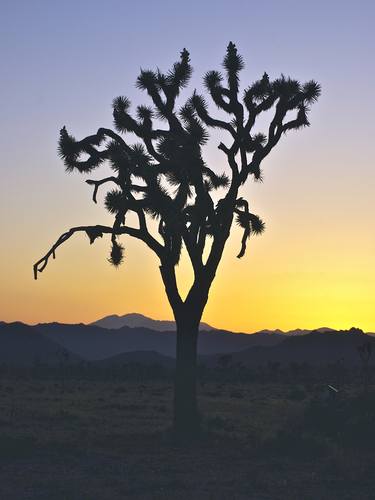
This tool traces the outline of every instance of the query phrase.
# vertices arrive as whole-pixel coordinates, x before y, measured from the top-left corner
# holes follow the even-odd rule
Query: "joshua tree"
[[[93,200],[96,204],[98,188],[105,184],[112,184],[116,187],[106,193],[105,206],[114,217],[113,227],[94,225],[74,227],[63,233],[48,252],[34,266],[35,277],[44,270],[51,256],[55,257],[56,249],[77,232],[87,233],[90,243],[107,233],[111,239],[110,262],[115,266],[122,264],[124,248],[119,241],[120,236],[131,236],[144,242],[159,257],[161,277],[175,318],[177,331],[174,419],[175,429],[185,432],[196,429],[199,423],[196,396],[196,361],[199,323],[234,220],[244,230],[238,258],[244,257],[248,238],[263,232],[265,226],[262,220],[250,210],[249,202],[238,195],[241,187],[250,177],[257,181],[262,180],[261,163],[286,132],[308,126],[309,107],[320,95],[320,85],[313,80],[303,84],[284,76],[271,81],[267,74],[245,89],[241,97],[239,87],[239,75],[245,64],[233,43],[229,43],[223,63],[225,78],[219,71],[208,71],[204,77],[204,85],[208,95],[227,120],[215,116],[205,97],[194,91],[183,105],[176,104],[181,90],[187,86],[192,72],[188,50],[184,49],[179,59],[167,73],[142,69],[136,84],[138,88],[147,92],[152,102],[151,107],[141,106],[136,107],[136,117],[131,116],[129,98],[119,97],[113,101],[114,130],[101,128],[95,134],[78,141],[63,127],[60,132],[59,151],[68,172],[76,170],[87,175],[108,161],[114,175],[97,180],[86,180],[93,188]],[[217,173],[207,165],[202,156],[202,149],[208,139],[208,128],[214,128],[228,135],[226,140],[217,145],[228,165],[228,173]],[[184,245],[194,273],[193,283],[185,299],[180,295],[175,272]],[[265,134],[252,132],[258,117],[271,109],[272,116]],[[137,227],[129,226],[126,218],[131,211],[138,218]],[[122,135],[132,133],[140,140],[132,146]]]

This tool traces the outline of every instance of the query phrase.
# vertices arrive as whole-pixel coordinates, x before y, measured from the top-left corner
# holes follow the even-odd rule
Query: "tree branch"
[[[64,243],[77,232],[86,232],[90,240],[91,245],[97,237],[101,237],[105,234],[118,235],[122,235],[126,234],[141,240],[145,242],[161,259],[163,255],[163,249],[162,245],[152,238],[152,240],[139,229],[123,226],[116,229],[112,227],[100,225],[96,225],[94,226],[82,226],[74,227],[62,234],[46,254],[34,264],[33,268],[34,274],[34,279],[37,279],[37,274],[42,272],[46,267],[51,256],[55,259],[56,249]]]
[[[201,271],[203,265],[202,260],[202,253],[200,253],[195,243],[191,240],[191,235],[186,228],[183,232],[183,240],[189,256],[195,275]]]
[[[97,204],[97,194],[99,186],[105,183],[109,182],[113,182],[117,184],[118,185],[120,184],[118,178],[114,177],[115,176],[111,176],[100,180],[93,180],[89,179],[85,182],[90,185],[94,185],[93,197],[92,198],[95,204],[96,202]]]
[[[99,128],[97,132],[97,135],[105,135],[116,141],[119,144],[124,147],[124,148],[127,153],[131,153],[132,150],[131,150],[130,146],[128,146],[122,137],[110,129],[104,128]]]
[[[178,312],[183,305],[183,302],[180,295],[178,290],[177,283],[174,266],[169,264],[166,262],[162,262],[162,264],[159,268],[165,288],[168,299],[174,312],[176,317]]]

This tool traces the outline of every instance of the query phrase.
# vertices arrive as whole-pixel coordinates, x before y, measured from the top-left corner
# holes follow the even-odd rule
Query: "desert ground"
[[[199,398],[203,424],[202,434],[198,438],[181,441],[170,430],[172,415],[173,388],[171,380],[100,380],[3,375],[0,381],[0,498],[6,500],[56,500],[185,499],[315,500],[374,499],[375,479],[372,471],[375,464],[374,431],[375,400],[370,393],[363,397],[358,384],[346,384],[335,399],[322,397],[321,388],[312,384],[266,382],[208,381],[199,384]]]

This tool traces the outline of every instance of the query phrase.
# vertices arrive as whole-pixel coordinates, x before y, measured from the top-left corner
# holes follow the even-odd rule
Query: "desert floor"
[[[339,400],[318,403],[304,388],[285,384],[224,384],[208,383],[198,389],[205,430],[198,439],[179,443],[168,430],[172,415],[172,384],[165,382],[103,382],[67,380],[63,393],[60,381],[42,380],[8,380],[3,378],[0,382],[0,498],[6,500],[76,500],[167,499],[339,500],[349,499],[375,499],[375,456],[374,407],[373,400],[365,402],[355,394],[356,388],[347,387]]]

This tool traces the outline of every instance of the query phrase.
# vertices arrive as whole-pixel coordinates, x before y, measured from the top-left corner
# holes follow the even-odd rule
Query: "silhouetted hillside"
[[[215,330],[207,332],[201,332],[198,339],[198,350],[199,354],[204,355],[219,353],[227,353],[232,351],[238,351],[255,346],[273,346],[283,341],[284,339],[283,335],[271,332],[258,332],[253,334],[235,333],[224,330]]]
[[[366,341],[370,341],[375,349],[375,338],[356,329],[347,331],[342,331],[326,332],[314,331],[305,335],[288,337],[278,344],[274,346],[266,347],[258,345],[232,354],[232,362],[255,366],[273,362],[278,362],[282,364],[294,362],[302,363],[305,362],[312,364],[322,364],[333,363],[339,361],[347,365],[359,364],[360,360],[358,353],[357,347]],[[218,355],[210,358],[205,358],[206,363],[211,365],[218,362]]]
[[[57,343],[41,334],[35,327],[31,327],[22,323],[17,322],[8,324],[4,323],[0,324],[0,362],[12,365],[21,365],[28,366],[33,364],[38,361],[43,363],[54,364],[58,363],[60,359],[59,355],[63,348]],[[66,359],[67,362],[76,362],[82,358],[71,352],[67,352],[68,355]]]
[[[57,352],[64,348],[70,353],[69,360],[74,361],[82,359],[90,361],[112,358],[113,362],[125,362],[133,357],[126,353],[140,353],[140,362],[146,359],[145,352],[149,352],[151,358],[156,356],[175,358],[175,331],[158,331],[139,327],[135,328],[125,327],[110,330],[98,326],[79,324],[65,324],[53,323],[30,326],[19,323],[0,323],[0,361],[19,364],[30,364],[37,360],[52,363],[58,362]],[[306,330],[296,330],[286,333],[279,331],[274,332],[265,330],[254,334],[233,333],[223,330],[201,331],[198,342],[198,351],[202,361],[210,365],[215,365],[222,354],[232,354],[232,362],[239,362],[249,365],[256,365],[271,362],[287,363],[304,361],[315,364],[333,362],[343,358],[344,362],[352,364],[359,361],[356,346],[366,340],[375,342],[375,338],[356,329],[338,332],[327,328],[322,328],[309,333],[300,333]],[[165,364],[161,357],[160,363]]]
[[[140,351],[156,351],[165,355],[174,355],[175,345],[175,337],[173,333],[169,332],[159,332],[144,328],[133,328],[125,327],[115,330],[108,330],[100,327],[82,324],[72,325],[53,323],[49,324],[38,325],[38,329],[47,337],[88,360],[96,360],[111,357],[125,352]]]
[[[124,352],[141,351],[155,351],[166,356],[175,357],[175,332],[171,331],[161,332],[149,329],[124,327],[116,330],[110,330],[95,326],[79,324],[71,325],[52,323],[38,325],[37,328],[45,335],[70,350],[89,360],[104,359]],[[200,355],[212,355],[218,353],[224,353],[242,350],[255,345],[274,345],[283,340],[283,336],[274,334],[258,333],[252,335],[235,333],[222,330],[213,330],[208,332],[204,331],[200,334],[198,342],[198,351]]]
[[[93,326],[97,326],[108,329],[119,329],[125,326],[133,328],[145,328],[157,331],[175,331],[176,329],[175,322],[166,320],[157,320],[150,318],[138,313],[130,313],[122,316],[114,315],[106,316],[90,324]],[[200,330],[211,330],[214,328],[205,323],[201,322],[200,325]]]
[[[119,329],[125,326],[133,328],[145,328],[157,331],[176,331],[175,322],[166,320],[156,320],[138,313],[130,313],[122,316],[116,315],[110,315],[89,324],[89,326],[96,326],[107,329]],[[311,333],[312,329],[303,329],[297,328],[297,329],[286,331],[279,329],[272,330],[265,329],[255,333],[259,334],[276,334],[290,336],[297,336]],[[214,331],[228,332],[225,330],[219,330],[201,321],[200,326],[200,331]],[[322,327],[315,330],[316,331],[325,332],[334,331],[336,330],[326,327]]]
[[[287,331],[284,331],[280,329],[270,330],[266,329],[259,332],[257,333],[267,333],[280,334],[286,336],[299,336],[308,334],[312,332],[313,331],[322,332],[320,333],[331,332],[335,332],[336,330],[326,327],[322,327],[313,330],[309,329],[301,329],[299,328]]]

